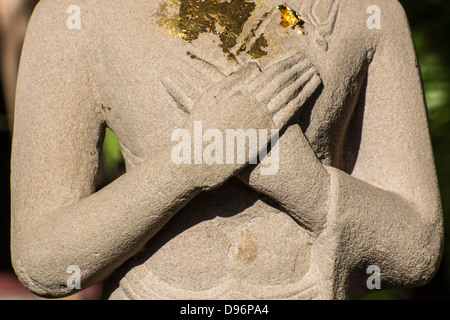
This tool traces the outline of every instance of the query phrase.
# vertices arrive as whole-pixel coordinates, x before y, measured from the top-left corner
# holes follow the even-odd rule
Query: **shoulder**
[[[382,25],[389,26],[407,24],[407,16],[402,6],[398,0],[353,0],[349,1],[341,0],[333,0],[340,2],[339,12],[343,19],[351,21],[355,24],[359,23],[362,24],[366,24],[368,18],[372,15],[379,15]]]
[[[337,28],[340,28],[340,33],[343,38],[357,39],[370,43],[370,47],[377,47],[383,43],[395,41],[401,39],[410,41],[410,30],[408,18],[403,7],[398,0],[352,0],[348,1],[342,0],[333,0],[340,2]]]
[[[73,59],[73,63],[83,60],[95,41],[94,35],[96,28],[95,23],[97,14],[102,12],[97,3],[105,1],[73,0],[41,0],[35,7],[28,24],[23,50],[26,54],[30,54],[36,57],[46,57],[50,60],[56,60]]]
[[[101,22],[104,15],[107,14],[107,9],[114,6],[104,0],[60,0],[56,1],[52,0],[40,0],[36,6],[31,17],[29,27],[29,31],[38,30],[42,33],[46,31],[52,31],[63,35],[69,33],[69,31],[78,30],[78,34],[83,34],[91,32],[97,28]],[[76,33],[71,34],[76,36]]]
[[[348,1],[342,0],[333,0],[341,2],[341,8],[346,8],[346,11],[354,12],[355,11],[365,11],[369,12],[371,8],[377,7],[381,9],[382,14],[385,14],[389,16],[404,16],[405,12],[401,3],[397,0],[352,0]]]
[[[57,1],[45,0],[41,0],[35,7],[29,22],[27,33],[27,38],[34,37],[40,38],[45,36],[50,41],[54,38],[62,39],[68,35],[68,31],[71,27],[69,20],[74,17],[73,14],[80,14],[80,5],[86,4],[86,1],[73,1],[61,0]],[[82,28],[77,28],[81,31],[82,31]],[[74,24],[77,21],[73,21]]]

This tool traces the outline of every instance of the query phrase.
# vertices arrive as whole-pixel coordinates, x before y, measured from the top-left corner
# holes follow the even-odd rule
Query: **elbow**
[[[440,266],[443,254],[444,238],[444,228],[442,214],[437,220],[431,223],[427,223],[424,225],[423,236],[424,245],[421,251],[421,261],[417,261],[418,267],[418,275],[415,282],[415,286],[422,286],[428,284],[437,272]]]
[[[410,272],[404,273],[405,287],[418,287],[427,285],[438,271],[442,260],[444,240],[444,228],[442,214],[435,215],[436,219],[432,221],[427,221],[418,226],[417,233],[414,240],[416,240],[410,244],[410,260],[407,268]]]
[[[62,298],[74,294],[77,290],[75,286],[69,285],[70,275],[64,271],[56,269],[51,262],[53,259],[45,254],[40,253],[36,254],[29,254],[29,252],[15,248],[12,244],[11,249],[11,259],[12,265],[17,276],[22,285],[35,295],[45,298]]]

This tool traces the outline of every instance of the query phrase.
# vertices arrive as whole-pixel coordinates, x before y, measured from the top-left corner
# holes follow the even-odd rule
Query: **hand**
[[[162,82],[169,94],[173,97],[177,104],[188,116],[193,112],[204,113],[198,109],[207,103],[217,104],[214,100],[224,98],[224,94],[232,95],[238,91],[253,96],[259,104],[271,117],[275,128],[282,130],[294,115],[314,93],[321,84],[321,79],[313,65],[307,60],[303,54],[299,53],[274,64],[262,71],[255,62],[242,67],[238,71],[227,76],[222,73],[219,68],[210,63],[195,56],[186,63],[183,68],[172,77],[163,78]],[[237,114],[235,119],[239,119],[240,113],[229,106],[224,112]],[[221,110],[209,110],[216,112]],[[219,126],[212,125],[217,129]],[[218,91],[222,93],[217,95]]]
[[[319,74],[311,63],[306,58],[303,54],[299,53],[271,66],[264,70],[249,82],[249,92],[256,97],[257,100],[269,110],[275,128],[279,130],[283,130],[292,118],[321,85],[321,80]]]
[[[250,160],[249,156],[250,144],[249,138],[245,138],[245,160],[239,160],[234,147],[231,161],[230,163],[227,145],[228,141],[227,134],[229,130],[246,132],[252,130],[257,133],[266,132],[266,139],[270,139],[270,133],[274,125],[268,109],[250,93],[248,84],[249,80],[261,73],[256,63],[249,65],[211,85],[194,101],[193,108],[186,119],[185,128],[191,132],[191,136],[195,136],[194,129],[195,123],[201,123],[202,135],[208,130],[212,130],[223,139],[220,145],[222,157],[220,163],[197,164],[196,173],[205,178],[202,185],[205,190],[209,190],[219,186],[246,166]],[[220,139],[216,135],[213,140]]]
[[[320,85],[320,78],[310,62],[308,62],[302,54],[296,54],[261,71],[257,64],[251,63],[228,76],[223,75],[216,67],[198,58],[192,59],[198,64],[192,70],[200,81],[197,86],[191,86],[189,81],[183,81],[184,86],[178,85],[177,81],[167,80],[162,81],[168,92],[175,100],[182,110],[187,114],[185,128],[193,128],[194,121],[201,121],[204,130],[210,129],[219,130],[224,137],[227,129],[257,130],[265,129],[268,135],[265,140],[270,142],[270,129],[282,130],[295,114]],[[221,183],[246,166],[248,159],[246,163],[233,165],[220,165],[224,168],[214,169],[213,175],[217,177],[217,183],[209,182],[211,188]],[[206,71],[203,77],[198,77],[198,68]],[[205,86],[211,79],[215,79],[211,85]],[[198,92],[198,87],[205,88],[202,92]],[[191,66],[186,66],[185,71],[189,71]]]

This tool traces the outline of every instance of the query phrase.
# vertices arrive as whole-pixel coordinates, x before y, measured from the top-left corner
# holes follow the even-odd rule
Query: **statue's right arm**
[[[157,154],[147,162],[128,172],[101,190],[95,193],[95,179],[98,169],[101,143],[104,135],[105,121],[94,89],[85,53],[90,49],[86,44],[85,30],[68,30],[65,25],[64,4],[41,1],[31,19],[23,50],[17,89],[16,113],[12,152],[11,173],[12,198],[11,243],[12,263],[21,282],[31,291],[41,296],[58,297],[75,293],[65,285],[70,274],[66,273],[68,266],[75,265],[81,269],[81,282],[82,290],[104,279],[121,264],[139,251],[148,240],[152,238],[174,214],[201,191],[204,184],[201,178],[210,175],[198,166],[177,166],[170,161],[170,150]]]

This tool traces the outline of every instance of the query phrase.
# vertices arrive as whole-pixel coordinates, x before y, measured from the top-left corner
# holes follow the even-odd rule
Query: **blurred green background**
[[[450,43],[449,39],[450,29],[450,0],[400,0],[408,16],[413,33],[421,68],[429,114],[430,130],[432,138],[446,224],[446,235],[450,230]],[[10,189],[9,185],[10,167],[10,135],[3,91],[0,100],[0,147],[1,152],[0,161],[0,194],[2,206],[0,212],[0,272],[11,272],[9,242]],[[420,288],[384,290],[369,295],[366,299],[450,299],[450,240],[446,237],[444,254],[441,266],[437,274],[428,285]],[[124,169],[123,159],[116,138],[112,132],[108,131],[104,143],[102,165],[100,175],[100,187],[110,182],[123,173]]]

